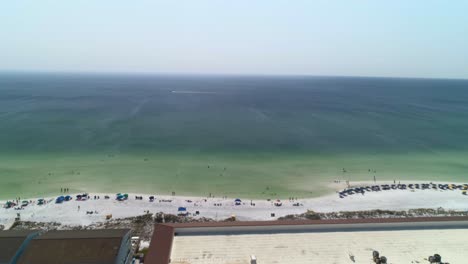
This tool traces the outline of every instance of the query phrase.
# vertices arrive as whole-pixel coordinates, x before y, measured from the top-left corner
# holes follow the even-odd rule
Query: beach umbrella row
[[[11,201],[7,201],[4,207],[8,209],[9,208],[15,207],[17,204],[15,202]],[[46,201],[44,201],[46,200],[41,198],[37,200],[37,205],[44,205]],[[29,205],[30,203],[30,201],[24,200],[21,203],[21,207],[25,207]]]
[[[72,200],[72,197],[68,195],[66,196],[61,196],[57,197],[55,202],[59,204],[65,202],[63,201],[68,201]]]

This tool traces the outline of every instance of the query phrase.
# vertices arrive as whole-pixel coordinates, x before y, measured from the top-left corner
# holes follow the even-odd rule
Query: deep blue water
[[[466,150],[468,146],[468,80],[456,80],[324,77],[279,77],[177,76],[54,74],[5,74],[0,74],[0,152],[91,152],[98,151],[138,152],[179,151],[216,152],[309,152],[313,153],[384,152],[427,152],[441,150]]]

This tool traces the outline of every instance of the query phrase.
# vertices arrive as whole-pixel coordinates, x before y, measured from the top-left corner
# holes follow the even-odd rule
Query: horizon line
[[[12,70],[0,69],[0,74],[4,73],[25,74],[41,74],[86,75],[115,75],[138,76],[179,76],[202,77],[268,77],[291,78],[365,78],[388,79],[418,79],[425,80],[423,79],[434,80],[468,80],[468,77],[429,77],[407,76],[390,76],[368,75],[344,75],[322,74],[321,75],[307,74],[281,73],[283,74],[263,73],[236,73],[228,72],[224,73],[216,72],[211,73],[197,72],[167,72],[145,71],[79,71],[57,70],[18,70],[14,69]]]

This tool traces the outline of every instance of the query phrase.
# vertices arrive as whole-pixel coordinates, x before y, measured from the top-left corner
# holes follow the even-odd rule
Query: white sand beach
[[[168,214],[178,214],[178,207],[185,207],[192,217],[206,217],[221,220],[234,216],[239,220],[274,220],[280,217],[292,214],[300,214],[310,210],[318,212],[359,211],[379,209],[384,210],[403,210],[425,208],[468,211],[468,195],[463,195],[461,190],[440,190],[428,189],[426,190],[392,190],[376,192],[367,192],[363,195],[356,194],[342,198],[336,193],[316,198],[292,200],[281,200],[281,206],[275,206],[276,200],[269,201],[265,200],[247,200],[240,197],[242,201],[240,205],[235,204],[234,198],[214,198],[171,196],[162,196],[155,194],[136,194],[130,193],[127,201],[116,201],[116,194],[90,193],[90,199],[86,201],[76,201],[76,194],[69,194],[74,199],[60,204],[55,204],[55,197],[46,198],[47,203],[43,205],[36,204],[36,199],[29,199],[33,202],[19,211],[13,208],[7,209],[3,207],[7,201],[0,201],[0,224],[8,228],[14,221],[19,213],[22,221],[49,222],[56,222],[64,225],[83,226],[106,221],[106,215],[112,214],[112,219],[131,217],[141,215],[146,212],[153,213],[162,212]],[[360,182],[351,184],[352,186],[373,185],[373,183]],[[345,186],[341,183],[332,183],[333,187],[338,190]],[[136,200],[134,196],[142,196],[143,200]],[[155,200],[150,202],[149,197],[155,195]],[[385,182],[379,182],[376,184],[385,184]],[[99,199],[94,199],[94,196],[99,196]],[[103,199],[107,195],[111,198]],[[197,210],[199,214],[195,215]]]

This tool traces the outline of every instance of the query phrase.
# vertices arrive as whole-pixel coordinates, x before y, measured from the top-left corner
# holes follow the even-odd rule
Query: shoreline
[[[178,207],[185,207],[192,218],[209,218],[220,221],[234,216],[238,220],[273,220],[290,215],[296,215],[311,211],[323,213],[350,211],[385,210],[434,209],[457,210],[468,211],[468,195],[463,195],[461,190],[392,190],[376,192],[368,192],[364,195],[355,195],[342,198],[336,193],[326,195],[314,198],[297,199],[281,199],[281,206],[275,205],[276,200],[258,200],[242,199],[240,205],[236,205],[234,198],[220,197],[211,198],[187,196],[156,195],[154,202],[149,201],[150,194],[142,194],[128,193],[128,200],[116,201],[116,194],[102,193],[89,193],[90,199],[86,201],[76,201],[76,194],[62,194],[72,196],[72,200],[57,204],[55,202],[56,197],[44,198],[49,202],[43,205],[37,205],[37,199],[27,199],[34,201],[20,210],[2,208],[7,200],[0,201],[0,225],[7,227],[13,224],[19,212],[21,221],[44,222],[56,222],[64,225],[77,226],[87,226],[97,223],[106,222],[106,215],[112,215],[112,219],[118,219],[138,216],[147,213],[155,214],[160,213],[176,215],[180,213]],[[374,182],[351,182],[350,186],[374,185]],[[331,183],[339,191],[346,183]],[[404,181],[400,183],[430,183],[422,181]],[[375,184],[388,184],[388,181],[379,181]],[[142,200],[135,199],[136,196],[141,196]],[[110,199],[103,199],[107,195]],[[100,199],[93,198],[98,195]],[[438,184],[443,182],[432,182]]]
[[[347,184],[348,179],[344,178],[338,177],[336,179],[325,182],[320,182],[318,185],[322,188],[319,192],[319,194],[305,196],[301,192],[297,197],[300,200],[304,200],[315,199],[331,195],[348,188],[355,188],[364,186],[381,185],[386,184],[390,185],[395,184],[413,184],[417,183],[421,184],[424,183],[428,184],[432,183],[437,184],[456,184],[461,185],[465,184],[468,185],[468,179],[466,182],[456,181],[436,181],[432,180],[428,181],[422,180],[394,180],[389,180],[365,181],[366,180],[349,181],[349,187]],[[22,200],[36,200],[42,198],[46,199],[55,198],[62,195],[64,196],[68,195],[75,196],[82,193],[101,194],[109,195],[113,198],[116,193],[107,191],[86,191],[86,189],[93,189],[91,188],[69,188],[69,192],[48,192],[41,196],[33,195],[20,196]],[[213,194],[213,197],[187,193],[171,195],[171,191],[151,193],[145,191],[137,192],[130,191],[127,193],[130,193],[141,196],[153,196],[151,195],[162,197],[179,197],[198,198],[202,199],[207,198],[218,198],[224,192],[219,192],[207,193],[209,194]],[[297,196],[290,196],[281,193],[279,194],[276,193],[264,194],[263,197],[253,196],[253,198],[249,198],[241,194],[234,196],[230,196],[232,193],[225,197],[234,199],[239,197],[248,200],[262,201],[268,199],[285,199],[291,197],[295,197]],[[10,198],[6,199],[0,197],[0,206],[3,202],[14,200]],[[315,193],[317,192],[306,191],[310,193]]]
[[[323,196],[331,192],[327,185],[335,180],[372,181],[374,175],[378,180],[443,181],[449,182],[466,181],[466,175],[462,168],[468,152],[462,151],[441,152],[436,155],[427,153],[414,153],[399,155],[389,153],[373,156],[365,153],[345,154],[330,154],[316,155],[312,152],[296,153],[283,152],[270,154],[259,152],[247,156],[236,153],[215,155],[211,152],[192,155],[185,153],[114,153],[110,152],[89,153],[64,153],[46,152],[40,155],[32,153],[0,154],[3,165],[0,180],[0,200],[11,199],[18,196],[30,198],[59,195],[60,187],[66,187],[75,192],[112,193],[121,191],[146,194],[161,193],[169,195],[174,191],[179,195],[188,196],[207,196],[210,192],[217,196],[238,196],[256,199],[262,199],[278,197],[286,198],[293,196],[308,198]],[[379,170],[369,171],[368,166]]]

